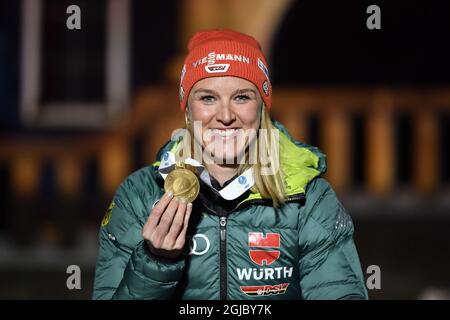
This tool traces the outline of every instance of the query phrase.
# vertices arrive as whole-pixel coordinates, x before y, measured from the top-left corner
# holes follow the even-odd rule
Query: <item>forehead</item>
[[[233,91],[237,89],[254,89],[256,92],[257,90],[256,86],[251,82],[245,79],[237,77],[229,76],[223,77],[212,77],[203,79],[197,82],[192,88],[191,92],[195,92],[196,90],[203,89],[213,90],[218,92],[222,92]]]

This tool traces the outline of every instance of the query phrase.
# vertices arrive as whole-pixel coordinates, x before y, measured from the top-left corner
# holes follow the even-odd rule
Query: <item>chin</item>
[[[243,150],[238,153],[234,152],[220,152],[222,151],[216,152],[212,152],[208,154],[211,154],[214,160],[214,163],[219,164],[241,164],[240,161],[243,158],[244,150]]]

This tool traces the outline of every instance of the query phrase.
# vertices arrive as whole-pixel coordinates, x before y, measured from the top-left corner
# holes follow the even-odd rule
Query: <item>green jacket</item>
[[[258,194],[252,193],[244,200],[225,218],[195,210],[195,201],[190,226],[186,240],[188,253],[179,261],[168,261],[152,256],[145,247],[141,232],[154,204],[163,194],[163,181],[157,170],[159,161],[132,174],[121,184],[102,222],[99,235],[99,251],[96,268],[93,299],[368,299],[363,274],[353,239],[353,223],[327,181],[320,177],[326,170],[325,156],[316,148],[294,140],[280,123],[273,121],[280,132],[280,164],[286,179],[288,197],[286,203],[278,209],[273,208]],[[158,159],[175,147],[176,142],[169,141],[158,153]]]

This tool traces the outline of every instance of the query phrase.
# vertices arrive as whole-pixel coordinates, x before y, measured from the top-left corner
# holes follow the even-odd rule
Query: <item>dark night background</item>
[[[293,1],[276,31],[268,59],[274,88],[367,88],[381,86],[397,89],[406,88],[419,92],[431,88],[450,88],[450,3],[441,1],[344,1],[305,0]],[[428,288],[449,290],[450,244],[449,168],[450,109],[437,115],[440,137],[439,192],[423,200],[405,205],[402,200],[412,182],[413,141],[410,112],[395,113],[396,148],[398,155],[395,160],[397,188],[386,201],[371,202],[355,197],[366,179],[362,164],[365,160],[364,149],[364,115],[352,115],[353,148],[352,189],[342,195],[343,202],[351,213],[356,227],[355,237],[363,268],[373,264],[380,265],[382,272],[382,289],[369,292],[372,299],[416,299]],[[81,195],[67,204],[59,196],[53,180],[55,174],[50,163],[45,164],[40,179],[38,196],[29,202],[14,197],[10,182],[9,161],[0,157],[0,253],[0,298],[90,298],[93,274],[92,253],[81,264],[85,266],[81,291],[68,291],[65,286],[66,275],[63,265],[77,264],[77,255],[68,255],[72,260],[54,262],[51,250],[46,252],[49,262],[38,268],[33,267],[33,253],[29,249],[40,240],[36,226],[43,220],[56,224],[65,232],[60,247],[78,252],[76,239],[83,238],[82,257],[84,248],[96,251],[95,234],[84,240],[83,228],[96,229],[110,198],[101,191],[97,181],[99,165],[94,158],[87,161]],[[176,0],[156,1],[134,0],[131,6],[130,86],[132,95],[142,88],[157,85],[171,85],[166,66],[175,55],[186,52],[179,42],[181,2]],[[37,138],[84,137],[103,129],[26,127],[21,121],[19,108],[21,75],[20,56],[21,15],[22,1],[0,0],[0,138],[16,135],[29,142]],[[83,29],[74,33],[64,29],[56,31],[59,22],[64,23],[66,16],[48,10],[49,17],[44,24],[44,44],[49,48],[59,41],[66,43],[43,57],[44,75],[42,80],[44,96],[51,100],[70,97],[66,82],[49,82],[53,74],[64,73],[55,63],[61,55],[104,50],[104,14],[101,1],[48,1],[56,9],[72,4],[92,6],[92,10],[83,10]],[[78,67],[87,72],[84,79],[73,70],[88,101],[103,100],[102,78],[95,70],[102,67],[102,56]],[[376,3],[381,9],[381,30],[369,30],[365,27],[367,16],[366,7]],[[320,144],[320,119],[313,116],[308,120],[310,125],[309,144]],[[133,148],[133,170],[146,165],[140,158],[142,137],[138,137]],[[23,258],[13,258],[16,252],[26,252]]]

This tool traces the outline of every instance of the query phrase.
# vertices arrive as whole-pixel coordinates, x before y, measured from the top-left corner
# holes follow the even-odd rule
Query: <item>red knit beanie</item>
[[[202,31],[195,34],[188,43],[188,54],[185,60],[181,74],[180,87],[180,102],[181,110],[184,111],[190,91],[196,82],[205,78],[221,76],[236,76],[247,80],[251,82],[257,87],[264,102],[267,108],[270,109],[272,97],[272,87],[269,78],[269,74],[266,61],[261,51],[261,47],[257,40],[252,37],[242,33],[227,29],[213,29],[215,30]]]

